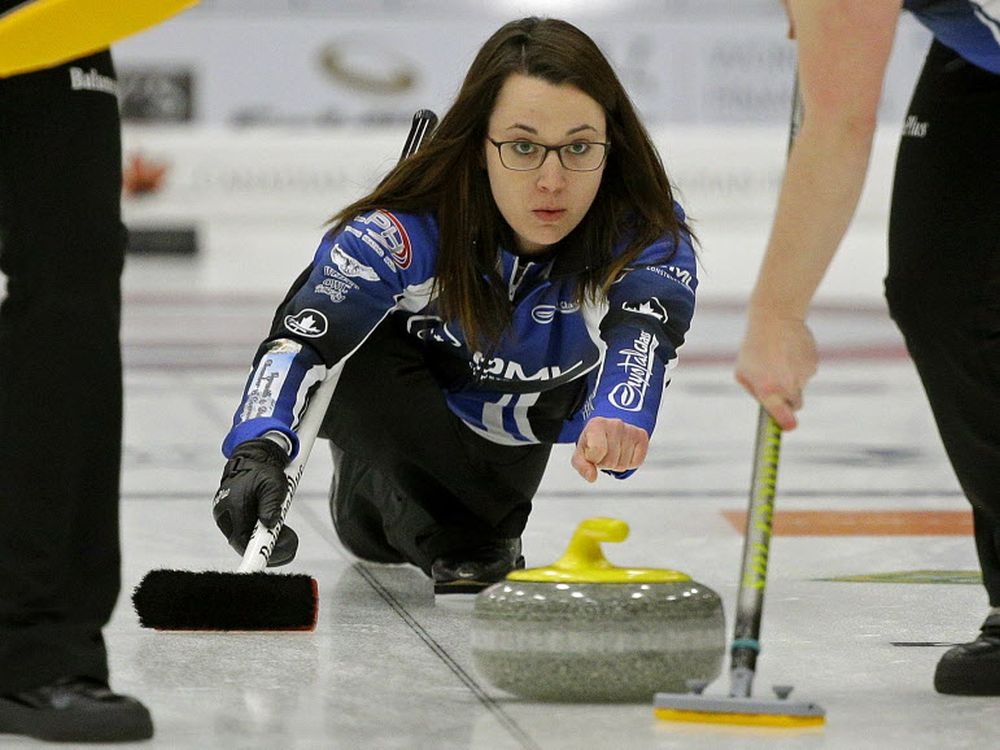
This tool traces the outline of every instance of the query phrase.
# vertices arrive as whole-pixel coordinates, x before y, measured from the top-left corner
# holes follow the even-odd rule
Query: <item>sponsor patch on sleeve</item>
[[[287,315],[284,320],[284,326],[290,331],[301,336],[309,338],[318,338],[324,335],[328,329],[328,321],[324,314],[314,309],[307,308],[293,315]]]
[[[330,251],[331,264],[338,269],[340,273],[349,278],[359,278],[366,281],[378,281],[380,276],[370,267],[362,263],[349,255],[340,245],[335,243]]]
[[[642,301],[627,301],[622,304],[622,309],[627,312],[652,318],[663,324],[667,322],[669,318],[665,307],[658,298],[654,296]]]
[[[640,412],[644,405],[647,392],[651,384],[655,362],[654,353],[658,345],[656,338],[646,331],[641,331],[630,346],[617,352],[617,358],[612,364],[625,372],[626,380],[616,385],[608,395],[608,399],[613,406],[623,411],[630,412]]]
[[[396,267],[402,270],[408,269],[412,261],[412,249],[410,239],[403,224],[390,212],[380,209],[355,218],[356,222],[365,226],[365,234],[368,244],[379,247],[386,252]]]

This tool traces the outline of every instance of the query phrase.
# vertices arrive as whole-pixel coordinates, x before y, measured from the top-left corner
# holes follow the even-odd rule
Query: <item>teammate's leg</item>
[[[911,104],[898,155],[889,236],[890,263],[885,287],[891,313],[902,331],[928,397],[946,451],[965,494],[973,506],[977,549],[990,605],[1000,614],[1000,455],[1000,207],[997,190],[1000,161],[1000,78],[971,65],[937,42],[932,47]],[[948,653],[939,668],[936,686],[945,693],[970,691],[1000,695],[1000,621],[995,623],[997,640]]]

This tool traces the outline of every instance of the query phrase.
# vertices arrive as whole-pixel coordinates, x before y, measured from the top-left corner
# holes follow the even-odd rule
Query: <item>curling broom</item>
[[[318,583],[306,574],[268,574],[265,569],[332,397],[337,377],[328,377],[312,396],[298,427],[299,452],[284,470],[287,488],[281,507],[278,523],[270,529],[258,520],[236,573],[210,571],[156,570],[148,572],[133,592],[132,599],[141,626],[163,630],[314,630],[318,615]],[[425,137],[435,126],[438,117],[430,110],[420,110],[415,114],[401,158],[405,158],[416,151]]]
[[[694,692],[687,694],[657,693],[654,698],[654,713],[658,718],[676,721],[795,728],[817,727],[825,724],[825,710],[814,703],[789,701],[790,686],[775,686],[776,699],[752,698],[752,687],[760,645],[759,637],[771,534],[781,435],[781,429],[764,408],[759,407],[753,471],[745,535],[733,639],[730,651],[730,689],[728,697],[715,697],[701,693],[705,685],[693,686]],[[802,122],[802,104],[797,80],[794,87],[789,143],[789,152]]]
[[[107,48],[112,42],[155,25],[196,4],[199,0],[30,0],[19,4],[0,15],[0,78],[31,72],[56,65]]]

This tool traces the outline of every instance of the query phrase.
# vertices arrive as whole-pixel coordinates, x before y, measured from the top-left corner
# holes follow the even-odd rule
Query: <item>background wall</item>
[[[372,185],[396,160],[412,113],[421,106],[444,112],[477,48],[503,21],[529,14],[564,16],[593,36],[609,56],[647,122],[702,242],[702,297],[741,299],[747,294],[764,245],[784,162],[795,55],[779,0],[412,0],[202,0],[202,4],[165,24],[115,45],[126,125],[126,218],[135,235],[134,251],[184,253],[198,270],[196,284],[209,290],[232,286],[281,291],[310,257],[328,214]],[[873,167],[857,220],[819,296],[872,302],[880,296],[885,252],[885,222],[896,136],[929,37],[908,17],[901,26],[885,89]]]

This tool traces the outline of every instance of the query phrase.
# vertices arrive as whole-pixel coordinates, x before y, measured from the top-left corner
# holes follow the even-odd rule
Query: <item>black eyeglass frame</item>
[[[549,152],[555,151],[560,164],[565,170],[585,173],[599,170],[606,162],[611,142],[585,141],[576,141],[550,146],[522,138],[500,141],[487,137],[488,141],[497,148],[498,156],[503,167],[512,171],[525,172],[533,171],[541,168],[548,156]],[[542,149],[544,153],[537,166],[526,168],[511,167],[504,161],[502,147],[514,143],[527,143]],[[580,169],[567,166],[563,159],[563,149],[578,144],[585,144],[591,146],[600,146],[603,150],[602,158],[596,166],[588,169]]]

